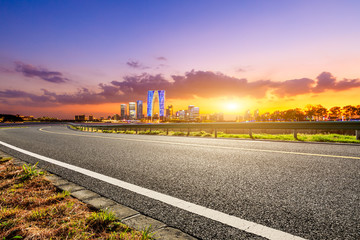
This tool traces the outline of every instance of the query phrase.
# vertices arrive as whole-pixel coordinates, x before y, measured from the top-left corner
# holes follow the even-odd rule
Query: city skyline
[[[258,109],[262,112],[304,107],[308,104],[320,104],[328,108],[334,106],[359,105],[360,73],[360,46],[359,16],[356,11],[360,6],[358,1],[303,1],[299,2],[277,1],[196,1],[119,2],[81,1],[30,1],[22,2],[0,1],[0,20],[7,23],[0,26],[1,37],[0,42],[0,108],[3,113],[54,117],[70,119],[79,114],[106,116],[119,112],[119,103],[143,101],[143,109],[147,110],[146,93],[152,89],[165,89],[167,105],[174,105],[174,111],[185,109],[190,105],[198,106],[204,114],[220,112],[233,118],[249,109]]]

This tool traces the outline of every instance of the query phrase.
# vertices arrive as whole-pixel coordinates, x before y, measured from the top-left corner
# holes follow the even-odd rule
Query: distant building
[[[199,107],[194,107],[193,110],[193,116],[194,120],[199,121],[200,119],[200,112]]]
[[[149,92],[148,90],[147,107],[147,116],[150,120],[151,119],[154,117],[154,105],[157,98],[159,102],[159,104],[160,119],[163,119],[165,115],[165,90],[150,90]]]
[[[178,119],[181,120],[186,120],[187,116],[187,111],[185,110],[181,110],[176,112],[178,113],[176,114]]]
[[[209,115],[209,120],[214,121],[220,122],[224,121],[224,117],[223,113],[216,113]]]
[[[94,121],[94,119],[93,115],[89,115],[88,120],[90,121]]]
[[[199,107],[195,107],[194,105],[190,105],[189,104],[188,109],[186,112],[185,119],[189,121],[198,121],[200,120],[200,116]]]
[[[127,105],[125,104],[121,104],[120,107],[120,115],[121,119],[126,119],[127,117]]]
[[[34,116],[19,116],[25,121],[33,121],[34,120]]]
[[[141,120],[143,117],[143,101],[139,100],[137,102],[137,119]]]
[[[85,121],[85,115],[75,115],[75,121]]]
[[[193,121],[194,119],[194,107],[195,109],[194,105],[189,105],[188,108],[188,120]]]
[[[169,105],[167,109],[166,110],[166,115],[167,119],[172,119],[173,117],[173,105]]]
[[[129,102],[129,119],[131,120],[135,120],[136,118],[136,103],[134,102]]]

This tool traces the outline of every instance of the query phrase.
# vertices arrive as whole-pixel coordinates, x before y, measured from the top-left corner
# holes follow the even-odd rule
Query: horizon
[[[174,112],[194,105],[200,108],[200,114],[223,112],[224,116],[241,115],[247,110],[265,112],[298,108],[304,109],[307,104],[322,105],[327,108],[335,106],[360,105],[360,69],[358,65],[360,61],[360,34],[359,27],[360,17],[356,11],[360,6],[359,1],[310,1],[292,2],[280,1],[170,1],[134,2],[102,1],[0,1],[0,21],[7,23],[0,26],[1,37],[0,42],[0,108],[3,113],[52,117],[66,119],[81,114],[106,117],[120,112],[120,104],[143,100],[145,115],[147,90],[166,90],[166,107],[173,104]]]

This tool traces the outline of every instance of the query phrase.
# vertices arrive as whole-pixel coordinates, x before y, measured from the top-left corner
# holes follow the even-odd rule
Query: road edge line
[[[129,183],[98,173],[79,167],[69,164],[47,157],[22,149],[4,142],[0,141],[0,144],[13,150],[38,159],[85,175],[111,184],[133,192],[167,204],[198,215],[221,223],[238,229],[250,233],[272,240],[281,240],[285,239],[292,240],[305,240],[303,238],[269,227],[239,218],[219,211],[208,208],[192,203],[167,195]]]

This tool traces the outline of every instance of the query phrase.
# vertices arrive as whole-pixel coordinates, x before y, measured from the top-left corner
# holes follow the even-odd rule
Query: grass
[[[0,157],[0,163],[6,162],[11,160],[13,158],[9,157]]]
[[[360,140],[356,140],[355,136],[336,134],[298,134],[298,139],[294,138],[293,134],[253,134],[253,138],[256,139],[278,140],[289,141],[297,141],[320,142],[329,142],[352,143],[360,143]],[[250,139],[250,138],[249,134],[227,134],[220,132],[218,132],[218,137],[225,138],[243,138]]]
[[[350,143],[360,143],[360,140],[356,140],[356,138],[355,136],[336,134],[322,134],[306,135],[301,134],[297,137],[302,141],[306,141],[325,142],[331,142]]]
[[[22,166],[23,170],[23,174],[20,175],[21,180],[24,181],[28,179],[31,179],[40,175],[42,175],[45,173],[37,170],[36,167],[38,163],[38,161],[35,165],[25,164]]]
[[[263,134],[253,134],[253,139],[275,140],[288,141],[293,141],[316,142],[329,142],[352,143],[360,143],[360,140],[356,140],[355,136],[336,134],[298,134],[298,139],[294,138],[293,134],[267,134],[261,133]],[[222,132],[218,132],[217,135],[218,138],[232,138],[249,139],[251,138],[249,134],[229,134]],[[199,131],[197,132],[190,132],[188,136],[203,137],[214,137],[214,134],[203,131]],[[146,131],[139,131],[138,134],[149,135],[166,135],[166,131],[158,130],[154,130],[150,131],[148,130]],[[187,131],[182,132],[180,131],[169,131],[167,135],[173,136],[186,136],[188,135]],[[103,130],[102,132],[110,133],[133,134],[137,132],[129,130],[125,131]],[[86,130],[79,127],[78,130]]]
[[[254,139],[259,139],[276,140],[293,141],[297,140],[293,137],[293,134],[252,134]],[[251,138],[249,134],[227,134],[222,132],[218,132],[218,137],[221,138],[242,138],[249,139]]]
[[[143,231],[136,231],[123,224],[115,218],[113,213],[106,211],[93,211],[85,204],[71,197],[68,191],[59,192],[51,183],[44,179],[44,174],[33,165],[15,166],[10,159],[0,162],[0,239],[132,239],[141,240],[152,239],[152,234],[148,228]]]
[[[142,232],[142,239],[149,239],[153,238],[154,233],[153,233],[151,228],[152,228],[151,224],[149,227],[145,228]]]

